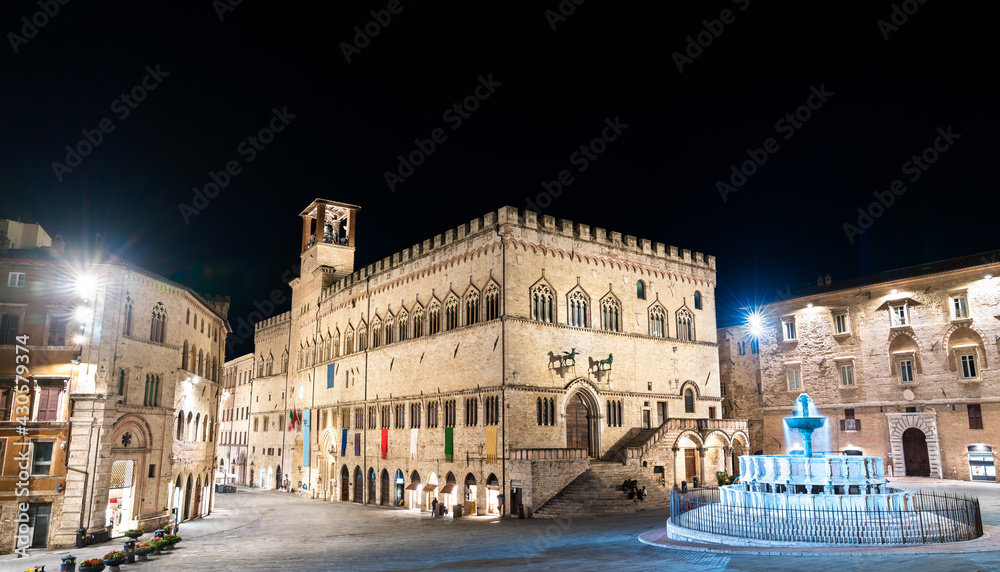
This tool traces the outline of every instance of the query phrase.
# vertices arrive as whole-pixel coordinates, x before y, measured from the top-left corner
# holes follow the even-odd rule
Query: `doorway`
[[[376,502],[375,489],[376,491],[376,474],[373,468],[370,468],[368,472],[368,489],[367,504],[375,504]]]
[[[31,538],[31,548],[46,548],[48,539],[51,510],[51,503],[30,503],[28,510],[28,520],[29,534]]]
[[[186,483],[184,501],[183,520],[186,521],[190,519],[191,509],[191,490],[193,485],[192,476],[193,475],[189,474]]]
[[[358,503],[363,503],[364,498],[364,476],[361,467],[357,466],[354,473],[354,495],[353,502]]]
[[[902,438],[904,460],[906,476],[913,476],[930,477],[930,467],[928,450],[925,434],[919,429],[911,427],[904,432]]]
[[[662,426],[665,421],[667,417],[667,403],[662,401],[657,403],[657,427]]]
[[[586,449],[589,455],[590,447],[590,418],[589,411],[581,395],[577,392],[567,404],[566,415],[567,448],[576,449]]]
[[[696,463],[696,451],[693,449],[684,449],[685,467],[685,479],[688,483],[692,483],[697,474]]]
[[[112,536],[121,536],[125,531],[136,527],[138,521],[135,518],[134,478],[135,472],[135,463],[131,460],[113,461],[109,487],[109,502],[108,506],[111,512]]]
[[[387,470],[384,468],[380,476],[380,504],[383,506],[390,506],[390,488],[389,475]]]
[[[350,477],[348,469],[346,465],[342,469],[341,473],[340,484],[340,489],[341,495],[340,500],[346,502],[350,500],[350,489],[349,485],[350,481]]]

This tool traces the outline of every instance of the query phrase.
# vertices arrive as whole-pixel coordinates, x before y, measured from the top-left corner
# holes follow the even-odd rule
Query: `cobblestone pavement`
[[[482,518],[434,519],[424,513],[313,500],[278,492],[241,489],[237,494],[218,494],[214,513],[208,518],[182,524],[179,533],[184,539],[173,552],[122,568],[124,572],[171,570],[287,570],[292,571],[351,570],[603,570],[626,567],[628,572],[651,570],[696,572],[714,570],[767,572],[808,569],[816,571],[875,570],[882,568],[945,571],[1000,570],[1000,553],[963,553],[929,556],[823,556],[789,557],[701,554],[644,545],[637,540],[638,534],[664,526],[666,510],[651,510],[632,514],[562,520]],[[982,500],[985,525],[1000,525],[1000,490],[999,485],[923,479],[896,479],[895,484],[909,488],[977,495]],[[71,553],[81,559],[100,556],[121,543],[117,541],[78,550],[32,551],[30,558],[17,560],[11,555],[0,556],[0,572],[23,571],[27,566],[45,565],[48,572],[58,571],[61,557]]]

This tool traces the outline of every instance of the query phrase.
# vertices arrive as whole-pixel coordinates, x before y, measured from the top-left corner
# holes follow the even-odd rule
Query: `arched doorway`
[[[487,514],[493,514],[498,515],[500,510],[499,501],[498,497],[500,493],[500,484],[496,476],[491,473],[487,479]]]
[[[902,438],[904,460],[905,466],[906,476],[915,476],[930,477],[930,467],[928,449],[925,434],[919,429],[912,427],[904,432]]]
[[[192,476],[193,475],[189,474],[187,479],[185,491],[184,501],[183,520],[187,521],[190,517],[191,498],[192,480]]]
[[[193,506],[194,506],[194,513],[192,516],[193,518],[200,517],[203,513],[201,504],[202,496],[202,479],[200,474],[197,479],[195,490],[195,494]]]
[[[386,469],[383,470],[380,476],[380,504],[383,506],[390,506],[391,499],[390,498],[390,482],[389,475]]]
[[[373,468],[369,468],[368,474],[367,485],[367,504],[375,504],[376,502],[375,489],[376,491],[376,474]]]
[[[286,484],[291,484],[289,483],[283,483],[282,472],[281,466],[277,464],[275,475],[275,487],[280,488]],[[286,489],[287,491],[287,486]]]
[[[341,478],[340,489],[341,493],[340,500],[345,502],[350,500],[349,496],[350,494],[350,489],[349,485],[350,479],[349,471],[346,465],[342,469],[341,474]]]
[[[397,470],[395,474],[394,481],[395,481],[393,502],[395,507],[403,507],[404,503],[403,497],[404,493],[404,476],[401,470]]]
[[[475,476],[471,473],[466,475],[465,482],[465,491],[464,508],[465,514],[472,515],[477,514],[477,503],[478,499],[477,494],[477,484]]]
[[[263,466],[261,469],[262,473],[261,476],[262,482],[266,483],[266,488],[271,489],[275,483],[274,468],[269,466],[267,469],[266,480]]]
[[[420,509],[420,500],[421,478],[418,472],[415,470],[411,473],[410,482],[404,489],[409,492],[407,503],[410,509]]]
[[[590,451],[591,447],[590,426],[590,412],[581,394],[577,392],[570,399],[566,408],[566,420],[567,448],[582,448]]]
[[[363,503],[364,489],[364,478],[361,467],[357,465],[354,474],[354,495],[353,502],[358,503]]]
[[[183,499],[183,485],[182,476],[178,475],[174,485],[172,504],[172,518],[175,523],[182,521],[183,511],[183,507],[182,503]]]

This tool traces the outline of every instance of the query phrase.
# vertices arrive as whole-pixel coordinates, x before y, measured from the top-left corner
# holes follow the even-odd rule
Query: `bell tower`
[[[325,288],[337,280],[352,273],[354,269],[355,241],[355,223],[359,206],[336,202],[318,198],[300,213],[303,223],[301,249],[300,253],[301,277],[303,281],[322,276],[321,288]]]

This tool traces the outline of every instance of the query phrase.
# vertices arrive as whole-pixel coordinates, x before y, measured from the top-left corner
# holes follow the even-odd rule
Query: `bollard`
[[[62,558],[60,572],[76,572],[76,557],[70,555],[65,556],[67,557]]]
[[[85,528],[81,528],[76,531],[76,548],[84,548],[86,545],[86,534],[87,532]]]
[[[686,480],[682,480],[681,483],[681,492],[687,492],[687,484]]]
[[[126,564],[134,564],[136,561],[135,546],[136,548],[136,539],[131,539],[126,540],[124,544],[124,551],[126,555]]]
[[[694,488],[698,488],[699,484],[699,478],[698,476],[694,476],[693,479],[693,486]]]

